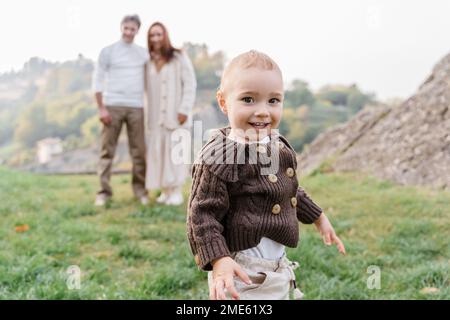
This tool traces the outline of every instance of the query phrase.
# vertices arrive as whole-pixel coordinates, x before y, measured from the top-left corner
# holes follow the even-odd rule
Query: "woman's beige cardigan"
[[[149,65],[146,66],[146,79],[145,84],[146,90],[144,107],[145,115],[146,132],[156,129],[161,125],[170,130],[181,128],[188,128],[192,126],[192,111],[195,99],[197,83],[193,66],[185,52],[180,53],[176,52],[174,58],[163,67],[167,69],[162,74],[160,96],[160,106],[153,106],[149,97],[150,91],[148,79]],[[178,112],[188,116],[187,121],[181,126],[178,121]],[[155,116],[157,111],[160,117]],[[159,117],[159,122],[155,121]]]

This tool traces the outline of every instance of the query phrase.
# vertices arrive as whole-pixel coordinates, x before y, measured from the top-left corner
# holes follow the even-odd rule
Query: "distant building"
[[[37,155],[38,161],[40,164],[44,164],[49,162],[55,154],[56,155],[61,154],[63,151],[61,139],[57,138],[46,138],[37,142]]]

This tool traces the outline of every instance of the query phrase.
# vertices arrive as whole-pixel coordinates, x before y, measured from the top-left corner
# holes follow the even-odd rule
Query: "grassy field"
[[[40,176],[12,171],[0,167],[0,299],[207,299],[206,273],[199,271],[195,265],[188,246],[185,229],[185,205],[178,207],[159,206],[154,204],[156,194],[152,194],[152,206],[142,207],[132,199],[129,176],[114,176],[115,199],[107,209],[95,209],[92,204],[98,181],[95,176]],[[449,281],[450,193],[419,188],[403,187],[355,174],[319,174],[304,179],[301,184],[325,210],[347,248],[347,256],[339,256],[335,247],[325,247],[313,226],[301,225],[301,242],[298,248],[288,250],[288,258],[300,262],[297,279],[306,299],[450,299]],[[78,264],[82,272],[80,290],[69,290],[66,284],[67,267]],[[373,264],[381,269],[381,289],[367,289],[368,268]],[[185,187],[187,196],[189,188],[188,182]]]

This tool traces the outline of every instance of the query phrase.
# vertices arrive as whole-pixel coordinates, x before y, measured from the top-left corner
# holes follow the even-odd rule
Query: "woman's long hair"
[[[163,32],[163,38],[161,50],[161,54],[164,59],[167,63],[168,62],[174,57],[174,53],[177,52],[181,52],[181,50],[176,48],[172,46],[167,29],[161,22],[154,22],[149,28],[147,34],[147,40],[149,53],[151,54],[153,50],[153,47],[150,40],[150,33],[151,29],[155,26],[159,26],[162,28]]]

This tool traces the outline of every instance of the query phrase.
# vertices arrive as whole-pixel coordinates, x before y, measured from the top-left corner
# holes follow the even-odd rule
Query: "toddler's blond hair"
[[[264,70],[277,70],[282,78],[281,70],[275,61],[266,54],[255,50],[251,50],[241,54],[232,59],[230,63],[226,67],[223,72],[219,89],[219,91],[224,92],[226,82],[232,72],[239,69],[246,69],[254,67],[256,68],[260,68]]]

